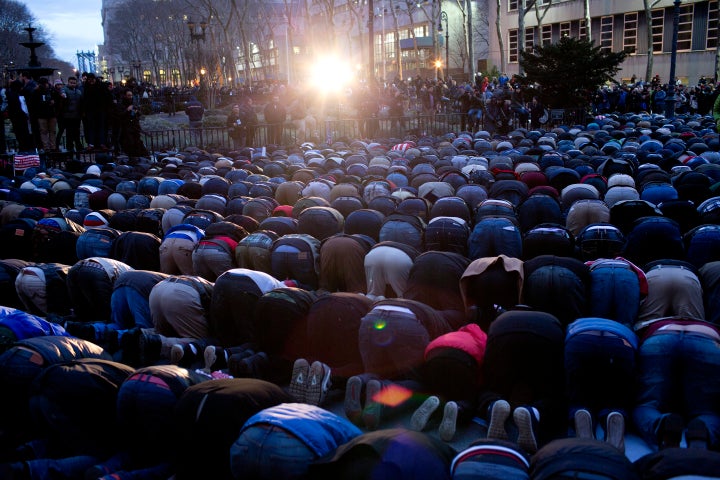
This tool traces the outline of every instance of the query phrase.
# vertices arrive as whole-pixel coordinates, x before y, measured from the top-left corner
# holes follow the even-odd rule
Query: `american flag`
[[[14,160],[14,170],[23,170],[27,169],[31,167],[39,167],[41,163],[40,162],[40,156],[36,154],[30,154],[26,155],[15,155]]]

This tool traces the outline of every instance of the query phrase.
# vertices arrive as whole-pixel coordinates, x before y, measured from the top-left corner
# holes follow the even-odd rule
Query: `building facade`
[[[538,0],[538,15],[533,8],[525,15],[525,28],[524,47],[531,50],[534,45],[554,43],[564,36],[584,38],[589,34],[596,45],[611,51],[633,50],[623,64],[617,80],[629,80],[634,76],[639,80],[646,80],[646,72],[651,76],[659,75],[663,83],[669,80],[674,14],[674,0],[649,0],[651,7],[646,13],[643,0],[611,0],[597,1],[575,0]],[[695,84],[701,76],[713,79],[717,68],[718,30],[718,0],[682,0],[679,9],[676,78],[685,84]],[[488,22],[491,29],[497,23],[500,27],[502,46],[497,35],[490,35],[488,62],[509,74],[520,72],[519,51],[521,39],[519,32],[519,12],[527,0],[499,0],[498,7],[488,12]],[[652,68],[647,71],[651,50],[652,54]],[[501,49],[505,54],[505,64],[500,54]]]

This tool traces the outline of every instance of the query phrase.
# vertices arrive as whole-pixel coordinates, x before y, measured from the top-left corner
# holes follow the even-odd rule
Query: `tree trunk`
[[[506,57],[505,53],[503,37],[503,33],[501,30],[501,16],[502,4],[501,0],[496,0],[496,33],[497,35],[500,54],[500,72],[503,73],[506,68]]]
[[[586,32],[587,38],[591,40],[592,39],[591,28],[590,5],[590,0],[584,0],[584,16]]]

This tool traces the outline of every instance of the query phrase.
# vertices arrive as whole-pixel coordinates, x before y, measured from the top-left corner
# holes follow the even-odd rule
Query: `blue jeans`
[[[599,330],[578,333],[565,340],[565,371],[571,426],[575,411],[582,408],[586,409],[597,419],[603,420],[611,411],[618,411],[626,415],[634,400],[632,393],[635,386],[636,363],[635,350],[630,343],[610,332]]]
[[[610,319],[632,328],[637,319],[640,301],[640,286],[638,276],[629,266],[599,266],[591,270],[590,301],[590,315],[592,316]]]
[[[483,218],[474,228],[469,238],[468,247],[469,258],[472,260],[483,257],[496,256],[502,254],[515,258],[522,258],[522,238],[519,229],[509,219],[503,218]]]
[[[394,241],[411,246],[419,251],[424,251],[423,232],[421,232],[411,224],[403,221],[389,221],[382,226],[379,233],[379,241]]]
[[[136,289],[126,286],[122,286],[114,290],[111,297],[111,323],[117,325],[118,329],[128,329],[133,327],[150,328],[154,327],[150,310],[148,298],[142,295]]]
[[[78,237],[76,245],[76,252],[79,259],[83,259],[91,257],[101,257],[110,258],[110,251],[112,247],[112,240],[109,236],[93,231],[93,229],[89,229]]]
[[[717,246],[720,245],[720,225],[703,225],[693,232],[691,239],[687,248],[687,261],[699,268],[705,264],[720,259],[720,248]]]
[[[638,367],[638,399],[633,414],[634,421],[640,433],[650,445],[657,445],[657,431],[661,418],[670,413],[681,413],[687,421],[697,417],[704,422],[709,432],[709,445],[717,446],[720,439],[720,348],[720,342],[709,336],[699,333],[676,331],[662,331],[649,336],[639,348]]]
[[[31,480],[50,480],[65,479],[70,480],[84,477],[85,471],[91,467],[101,462],[101,459],[93,456],[84,455],[57,459],[41,459],[31,460],[26,462],[29,468],[30,476]]]
[[[300,438],[277,426],[266,424],[259,424],[244,430],[230,448],[230,454],[231,470],[235,478],[272,478],[295,479],[305,478],[309,466],[316,458],[315,454]]]
[[[272,275],[281,280],[288,279],[293,279],[310,289],[317,289],[319,279],[312,253],[303,252],[296,248],[291,246],[282,245],[272,251],[270,260],[271,262],[271,271]]]

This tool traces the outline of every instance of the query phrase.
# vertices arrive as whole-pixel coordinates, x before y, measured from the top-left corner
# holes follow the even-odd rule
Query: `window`
[[[518,4],[519,4],[518,0],[509,0],[508,3],[508,11],[517,11],[518,9]]]
[[[394,32],[389,32],[391,33],[386,33],[385,40],[385,53],[387,58],[395,58],[395,36]]]
[[[605,16],[601,17],[600,30],[600,46],[602,51],[612,51],[613,43],[613,16]]]
[[[680,6],[678,35],[677,50],[680,51],[690,51],[692,48],[692,34],[693,26],[694,4]]]
[[[634,51],[637,47],[638,21],[638,12],[631,13],[625,13],[624,18],[623,49],[631,49]]]
[[[570,36],[570,31],[571,26],[570,22],[561,22],[559,28],[560,34],[560,38],[566,37]]]
[[[581,39],[587,39],[587,31],[585,18],[581,20],[579,20],[579,29],[578,38]]]
[[[525,43],[524,50],[531,52],[533,51],[535,44],[535,29],[531,27],[525,29]]]
[[[718,45],[718,0],[708,2],[708,29],[706,39],[706,49],[711,50],[715,50]]]
[[[663,41],[664,19],[664,10],[651,10],[651,15],[652,43],[653,52],[658,53],[663,52]]]
[[[508,31],[509,63],[518,63],[518,29],[512,29]]]
[[[542,45],[547,45],[552,43],[552,25],[544,25],[542,26],[541,37],[541,41]]]

